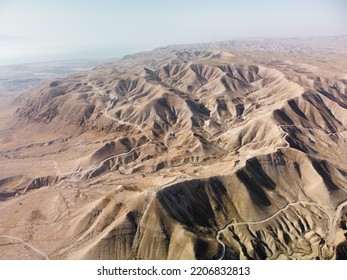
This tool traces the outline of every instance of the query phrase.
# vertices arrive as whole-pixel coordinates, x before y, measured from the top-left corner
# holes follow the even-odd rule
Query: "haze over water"
[[[272,0],[262,1],[232,1],[218,0],[214,1],[200,0],[184,1],[180,0],[171,2],[154,0],[146,1],[84,1],[80,0],[72,1],[50,1],[36,0],[30,1],[18,0],[8,1],[0,1],[0,65],[51,60],[120,57],[127,54],[170,44],[196,43],[226,40],[237,38],[315,36],[339,35],[346,33],[347,27],[345,16],[347,9],[347,2],[342,0],[314,0],[277,1]]]

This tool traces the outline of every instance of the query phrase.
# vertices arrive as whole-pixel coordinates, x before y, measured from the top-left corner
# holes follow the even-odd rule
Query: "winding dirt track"
[[[275,213],[267,218],[257,221],[236,222],[232,222],[228,224],[223,228],[218,231],[216,235],[216,239],[222,246],[222,250],[221,257],[218,259],[223,259],[225,252],[225,245],[220,239],[221,234],[225,231],[231,226],[248,225],[254,225],[264,223],[269,221],[280,214],[281,213],[285,211],[290,207],[291,207],[302,204],[303,205],[312,205],[316,207],[320,210],[327,214],[327,215],[331,221],[332,219],[332,215],[315,203],[311,202],[303,201],[298,201],[296,202],[288,203],[285,207],[279,210]],[[329,232],[332,231],[330,227]],[[330,226],[332,226],[332,223],[330,223]]]
[[[5,235],[0,235],[0,238],[4,238],[13,239],[18,241],[22,243],[30,248],[37,253],[41,255],[47,260],[49,260],[49,258],[45,253],[40,250],[36,248],[30,244],[26,242],[19,238],[13,236]]]
[[[217,231],[216,238],[217,242],[222,246],[222,250],[219,254],[219,259],[223,259],[225,252],[225,245],[220,238],[222,233],[227,230],[230,226],[253,225],[264,223],[270,221],[281,213],[285,211],[290,207],[293,207],[300,204],[305,205],[312,205],[316,207],[323,212],[329,217],[329,228],[328,233],[326,239],[327,242],[333,242],[336,236],[336,225],[343,207],[347,205],[347,201],[340,203],[333,214],[333,215],[325,210],[320,206],[317,203],[304,201],[298,201],[296,202],[288,203],[286,206],[267,218],[257,221],[236,222],[232,222],[228,224],[223,228]],[[284,133],[282,140],[286,143],[286,147],[276,147],[274,151],[278,151],[280,149],[289,148],[290,146],[289,142],[286,140],[286,136],[289,134],[283,130],[282,127],[287,125],[278,125],[279,129]],[[333,134],[338,134],[336,133],[330,133]]]
[[[90,171],[100,168],[104,163],[111,159],[119,157],[128,155],[135,151],[140,149],[144,146],[149,144],[153,141],[140,126],[135,124],[123,121],[116,118],[108,114],[109,109],[113,106],[111,102],[104,111],[104,112],[103,116],[117,122],[121,125],[125,125],[133,127],[137,130],[138,130],[149,140],[145,144],[132,148],[130,151],[110,156],[100,162],[97,167],[91,167],[82,171],[85,174]]]
[[[109,115],[108,112],[112,106],[111,102],[104,111],[103,116],[117,122],[121,125],[125,125],[133,127],[137,130],[138,130],[149,140],[145,144],[132,148],[130,151],[110,156],[99,162],[97,166],[92,166],[86,169],[79,171],[64,173],[61,172],[58,165],[56,161],[54,160],[51,162],[54,164],[55,172],[57,177],[73,175],[83,172],[82,177],[88,172],[95,170],[102,167],[103,164],[109,160],[115,158],[128,155],[135,151],[140,149],[149,144],[153,142],[153,141],[140,126],[135,124],[123,121]]]
[[[136,124],[120,120],[116,118],[109,115],[108,112],[112,106],[112,103],[110,103],[104,111],[104,114],[103,114],[105,117],[117,122],[121,125],[125,125],[133,127],[138,130],[151,142],[152,142],[152,140],[140,126]]]
[[[257,221],[236,222],[232,222],[228,224],[223,228],[218,231],[216,235],[216,239],[222,246],[222,251],[220,254],[219,260],[223,258],[225,253],[225,245],[220,239],[222,233],[227,230],[230,226],[249,225],[254,225],[259,224],[270,221],[281,213],[285,211],[290,207],[293,207],[300,204],[305,205],[312,205],[316,207],[323,212],[328,216],[330,221],[329,226],[328,233],[326,239],[327,242],[334,242],[336,235],[336,225],[343,207],[347,205],[347,201],[340,203],[336,209],[333,215],[328,212],[316,203],[304,201],[299,201],[287,204],[286,206],[267,218]]]

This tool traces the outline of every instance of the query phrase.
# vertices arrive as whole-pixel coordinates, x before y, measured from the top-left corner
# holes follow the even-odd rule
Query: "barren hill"
[[[317,259],[346,258],[347,182],[347,99],[346,40],[333,38],[318,45],[316,41],[294,39],[212,44],[196,46],[174,46],[129,56],[115,63],[104,64],[87,72],[52,81],[32,90],[24,100],[16,100],[15,119],[3,115],[0,136],[0,210],[0,258],[105,259]]]

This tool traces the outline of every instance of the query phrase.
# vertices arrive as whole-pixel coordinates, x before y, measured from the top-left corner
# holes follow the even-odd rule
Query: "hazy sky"
[[[218,41],[238,38],[261,37],[283,37],[333,35],[347,34],[347,0],[292,0],[288,1],[274,0],[172,0],[168,1],[160,0],[23,0],[0,0],[0,65],[33,61],[59,59],[120,57],[126,54],[170,44],[192,43]]]

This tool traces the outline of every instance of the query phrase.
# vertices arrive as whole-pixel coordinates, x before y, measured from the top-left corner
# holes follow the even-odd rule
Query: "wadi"
[[[240,40],[192,45],[175,45],[126,56],[120,60],[101,64],[88,71],[75,73],[34,86],[17,95],[1,96],[6,101],[0,108],[0,259],[7,259],[293,259],[347,259],[347,36],[324,38],[264,39]]]

